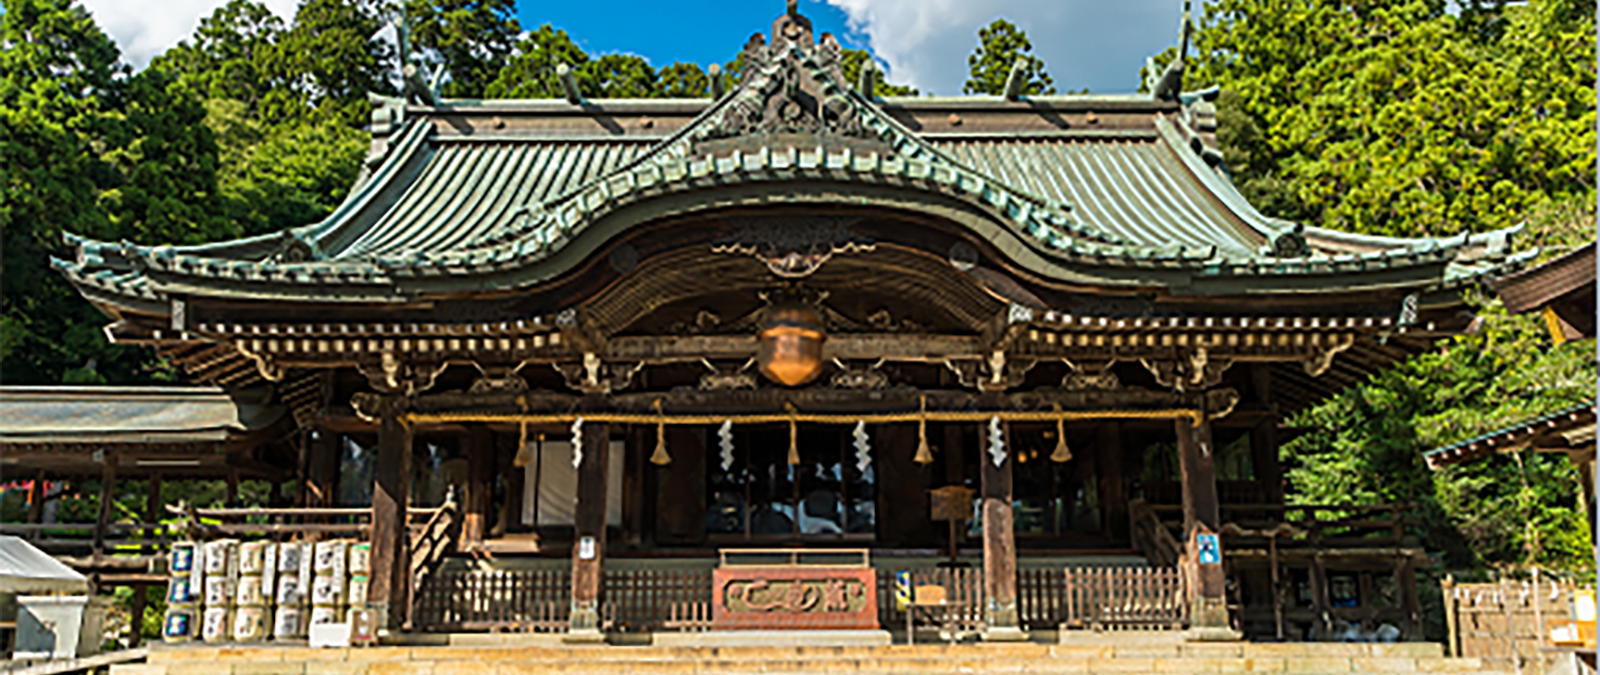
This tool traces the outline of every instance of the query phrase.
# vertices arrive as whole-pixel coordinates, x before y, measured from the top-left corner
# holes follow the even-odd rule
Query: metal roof
[[[1445,446],[1427,451],[1422,454],[1429,467],[1436,470],[1445,466],[1466,462],[1492,453],[1513,451],[1526,446],[1539,436],[1553,433],[1562,434],[1586,425],[1592,429],[1596,419],[1596,404],[1593,399],[1543,415],[1528,419]]]
[[[237,401],[216,387],[48,387],[0,386],[0,443],[188,443],[226,440],[232,434],[262,428],[277,420],[285,411],[281,405],[269,406]]]

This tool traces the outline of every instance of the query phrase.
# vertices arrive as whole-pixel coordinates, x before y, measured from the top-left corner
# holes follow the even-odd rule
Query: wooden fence
[[[1549,621],[1570,619],[1576,585],[1570,581],[1549,579],[1536,574],[1532,580],[1514,581],[1504,580],[1492,583],[1455,583],[1450,576],[1441,582],[1445,608],[1447,632],[1447,647],[1452,655],[1481,658],[1490,667],[1504,671],[1542,675],[1552,667],[1551,658],[1556,655],[1546,633]]]
[[[945,591],[950,614],[948,623],[959,632],[974,634],[980,631],[984,624],[984,597],[982,567],[925,568],[910,570],[912,587],[931,585],[943,587]],[[879,568],[877,572],[879,624],[884,627],[905,625],[905,615],[895,600],[893,570]]]
[[[1060,595],[1065,605],[1063,625],[1099,631],[1109,629],[1182,629],[1186,616],[1186,605],[1181,573],[1175,568],[1118,567],[1114,568],[1067,568],[1063,576],[1063,591]]]
[[[440,570],[427,578],[414,604],[414,625],[418,630],[435,632],[468,631],[557,632],[567,630],[571,599],[571,572],[564,570],[504,571],[498,570]]]
[[[711,623],[712,577],[710,569],[662,570],[639,569],[635,570],[606,570],[603,609],[603,617],[613,630],[628,632],[667,630],[700,631],[709,630]]]

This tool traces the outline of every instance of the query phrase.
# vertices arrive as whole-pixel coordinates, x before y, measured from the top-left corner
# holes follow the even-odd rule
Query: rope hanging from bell
[[[921,409],[918,422],[919,440],[919,444],[913,459],[915,463],[926,465],[934,461],[927,439],[926,428],[926,396],[921,396]]]
[[[518,468],[525,468],[533,464],[533,459],[532,452],[528,445],[528,439],[527,422],[522,422],[520,426],[519,442],[517,452],[513,460],[513,465]]]
[[[649,459],[650,462],[659,466],[667,466],[672,460],[667,450],[665,439],[665,418],[662,412],[661,399],[656,399],[653,404],[657,414],[661,416],[657,424],[657,442],[653,453]]]
[[[1058,463],[1065,463],[1071,461],[1073,456],[1066,442],[1066,436],[1064,426],[1064,417],[1058,417],[1057,422],[1057,445],[1050,457],[1051,461]],[[1061,407],[1055,404],[1053,407],[1059,412]]]
[[[792,414],[796,412],[792,404],[785,404],[791,414],[791,418],[789,422],[790,439],[787,460],[787,464],[791,466],[797,466],[801,463],[798,450],[798,438],[797,423]]]

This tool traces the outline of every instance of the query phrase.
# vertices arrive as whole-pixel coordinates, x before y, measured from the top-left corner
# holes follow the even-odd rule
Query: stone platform
[[[343,649],[312,649],[301,646],[153,646],[147,663],[113,666],[112,675],[660,675],[774,673],[800,674],[843,673],[891,675],[979,673],[988,674],[1049,674],[1260,673],[1413,675],[1432,672],[1487,673],[1479,659],[1446,658],[1436,643],[1368,644],[1297,643],[1293,644],[1173,644],[1158,640],[1144,646],[1123,637],[1105,645],[1020,643],[959,645],[669,647],[651,646],[389,646]]]

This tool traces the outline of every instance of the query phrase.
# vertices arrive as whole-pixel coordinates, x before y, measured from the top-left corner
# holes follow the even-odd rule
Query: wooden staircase
[[[1479,659],[1443,657],[1441,645],[1433,643],[1366,644],[1328,643],[1185,643],[1155,639],[1142,644],[1124,633],[1109,644],[1041,644],[1035,643],[853,647],[778,646],[738,647],[558,646],[551,642],[531,647],[528,636],[507,636],[500,646],[399,646],[316,650],[297,646],[217,647],[198,645],[152,647],[147,663],[113,666],[111,675],[597,675],[742,674],[746,673],[910,675],[972,673],[999,674],[1261,673],[1413,675],[1426,672],[1487,673]]]

